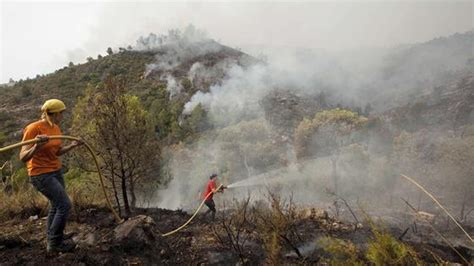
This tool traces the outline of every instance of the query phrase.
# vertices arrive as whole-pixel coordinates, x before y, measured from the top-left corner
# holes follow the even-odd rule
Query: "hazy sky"
[[[439,36],[446,36],[458,32],[465,32],[473,28],[473,1],[420,1],[410,0],[388,1],[324,1],[302,2],[298,1],[276,2],[248,2],[224,1],[214,2],[110,1],[80,2],[76,1],[56,2],[16,2],[0,0],[0,83],[7,82],[9,78],[18,79],[51,72],[66,65],[70,62],[84,62],[86,57],[105,53],[107,47],[134,45],[137,38],[150,32],[164,33],[171,28],[181,28],[191,23],[204,30],[214,39],[232,47],[244,48],[251,46],[322,48],[328,50],[342,50],[360,47],[387,47],[402,44],[426,41]]]

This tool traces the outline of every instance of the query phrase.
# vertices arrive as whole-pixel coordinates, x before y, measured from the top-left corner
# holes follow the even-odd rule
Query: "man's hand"
[[[36,145],[37,149],[38,148],[42,146],[48,142],[49,141],[49,137],[46,135],[37,135],[35,139],[37,140]]]
[[[71,142],[71,146],[74,147],[80,146],[84,144],[85,143],[81,140],[74,140]]]
[[[26,162],[31,159],[38,149],[39,149],[45,144],[49,141],[49,137],[46,135],[38,135],[34,138],[37,142],[33,143],[35,144],[22,146],[19,156],[20,160],[24,162]]]
[[[61,147],[58,151],[57,154],[57,156],[60,156],[68,152],[74,148],[80,146],[84,144],[85,143],[81,140],[73,140],[69,145]]]

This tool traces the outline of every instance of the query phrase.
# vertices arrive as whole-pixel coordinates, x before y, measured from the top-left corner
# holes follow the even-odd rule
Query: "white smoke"
[[[323,91],[329,95],[333,105],[340,104],[353,107],[363,107],[369,103],[379,111],[413,102],[420,96],[431,92],[435,88],[455,79],[473,69],[467,64],[472,55],[472,43],[474,31],[465,33],[438,39],[421,44],[402,47],[395,49],[362,49],[336,53],[306,49],[268,49],[254,52],[265,53],[266,63],[246,68],[237,66],[230,67],[223,83],[212,86],[210,91],[206,93],[198,92],[186,105],[184,113],[187,114],[200,103],[209,110],[211,117],[221,117],[224,113],[232,123],[236,118],[245,116],[248,110],[255,112],[259,101],[270,91],[282,89],[313,96]],[[206,75],[206,70],[197,65],[195,70],[201,70],[198,75]],[[222,124],[222,120],[216,119],[217,124]]]
[[[177,81],[176,80],[173,76],[169,74],[165,74],[165,75],[161,77],[161,78],[167,82],[167,91],[169,92],[170,98],[174,98],[173,97],[181,92],[183,88],[181,84]]]
[[[227,71],[227,78],[223,81],[221,85],[216,84],[210,87],[210,91],[206,93],[198,91],[185,106],[183,113],[188,114],[199,104],[209,111],[211,121],[217,125],[228,125],[239,121],[246,114],[252,113],[256,115],[260,114],[260,107],[258,101],[272,88],[268,78],[269,71],[266,65],[258,64],[247,69],[238,65],[234,65]]]
[[[208,54],[217,52],[221,50],[222,46],[208,38],[206,33],[204,31],[198,30],[193,26],[189,25],[182,31],[177,29],[173,30],[169,30],[167,35],[158,35],[151,33],[146,37],[140,37],[137,41],[135,47],[132,49],[139,51],[152,51],[156,53],[155,58],[157,59],[153,63],[146,65],[146,69],[144,75],[145,78],[154,71],[160,71],[165,72],[174,69],[181,64],[190,60],[193,58]]]

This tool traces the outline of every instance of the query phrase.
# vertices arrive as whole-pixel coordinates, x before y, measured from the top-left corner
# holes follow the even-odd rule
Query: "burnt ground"
[[[48,254],[45,250],[45,217],[9,220],[0,224],[0,265],[20,264],[25,265],[52,264],[85,265],[101,265],[105,264],[120,265],[178,265],[201,264],[205,265],[240,264],[262,265],[265,261],[264,245],[255,232],[254,224],[245,224],[238,238],[242,247],[241,257],[232,245],[223,223],[231,221],[223,215],[213,222],[200,215],[187,227],[175,234],[164,238],[160,233],[171,231],[186,221],[191,216],[183,211],[175,211],[160,209],[141,209],[136,211],[137,215],[149,216],[154,220],[147,229],[123,241],[118,240],[114,230],[117,226],[107,209],[88,209],[70,218],[66,231],[75,233],[73,239],[78,245],[73,253]],[[321,258],[328,255],[317,244],[317,238],[329,236],[350,240],[362,250],[367,247],[367,242],[373,235],[367,226],[343,223],[329,216],[323,211],[321,216],[308,213],[296,217],[293,226],[295,233],[283,247],[280,253],[283,264],[318,264]],[[411,230],[405,234],[399,229],[390,229],[393,236],[406,238],[405,243],[411,245],[425,263],[437,263],[435,256],[450,262],[463,263],[458,255],[442,242],[431,239],[413,241]],[[470,261],[473,260],[473,249],[457,246],[458,251]],[[471,234],[474,228],[469,228]],[[296,254],[295,247],[300,254]]]

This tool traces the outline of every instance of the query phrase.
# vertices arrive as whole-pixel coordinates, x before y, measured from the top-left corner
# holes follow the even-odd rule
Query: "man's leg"
[[[57,210],[57,208],[52,201],[49,201],[49,209],[47,219],[47,235],[50,236],[51,234],[51,226],[55,217]]]
[[[210,200],[209,208],[211,208],[208,210],[212,211],[212,220],[215,220],[216,211],[215,206],[215,201],[214,203],[213,199]]]
[[[70,201],[64,188],[64,181],[61,182],[62,176],[61,172],[55,172],[32,177],[32,184],[44,195],[49,199],[51,205],[50,214],[48,218],[48,242],[50,246],[58,246],[62,244],[63,232],[71,205]]]
[[[215,217],[216,210],[215,208],[215,204],[213,200],[214,199],[209,199],[211,200],[207,200],[206,199],[205,204],[208,208],[208,209],[204,215],[205,215],[206,218],[208,214],[212,212],[212,218],[214,221]]]

